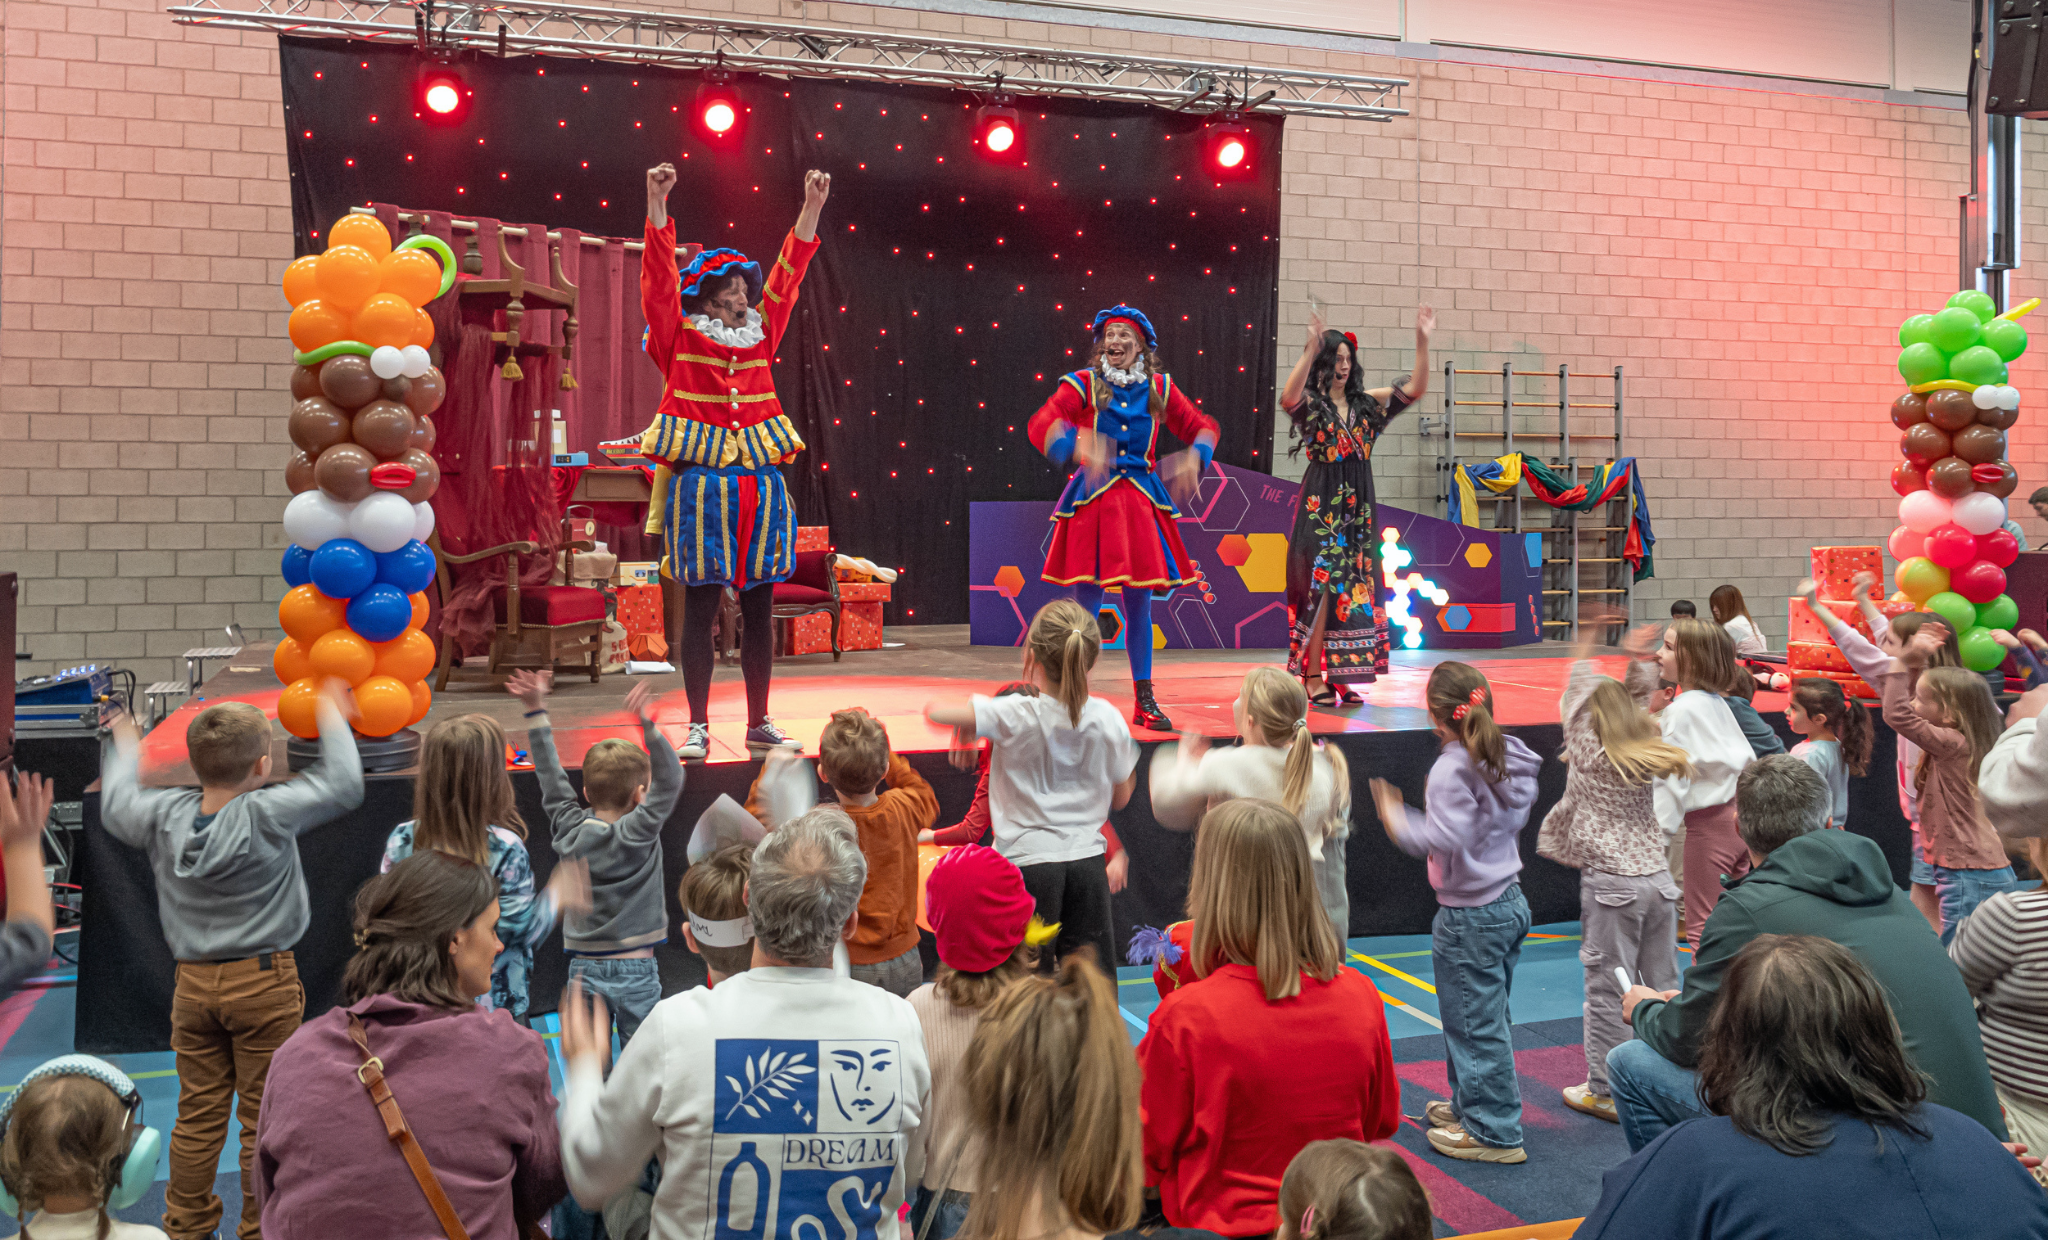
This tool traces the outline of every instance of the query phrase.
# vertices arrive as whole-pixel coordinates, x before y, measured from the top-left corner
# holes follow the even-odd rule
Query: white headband
[[[755,937],[750,917],[744,916],[735,919],[716,921],[705,920],[693,912],[688,914],[688,922],[693,935],[701,946],[727,948],[746,946]]]

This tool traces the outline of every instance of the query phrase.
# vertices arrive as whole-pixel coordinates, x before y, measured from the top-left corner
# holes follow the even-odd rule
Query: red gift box
[[[891,599],[891,587],[888,583],[874,582],[851,582],[841,581],[838,586],[841,604],[855,602],[885,602]]]
[[[1825,627],[1806,605],[1803,598],[1795,596],[1788,600],[1788,643],[1819,642],[1832,644]],[[1857,603],[1851,599],[1817,599],[1817,605],[1827,609],[1856,632],[1869,639],[1872,635]],[[1917,607],[1913,603],[1884,600],[1876,603],[1877,610],[1888,618],[1916,611]]]
[[[1875,702],[1879,695],[1853,672],[1816,670],[1790,670],[1788,674],[1794,682],[1806,678],[1820,678],[1834,681],[1840,685],[1846,695]]]
[[[1853,674],[1853,669],[1845,657],[1830,641],[1793,641],[1788,643],[1787,671],[1795,676],[1808,672],[1831,671]]]
[[[831,550],[829,527],[813,526],[798,526],[796,529],[795,552],[822,551]]]
[[[1830,600],[1852,600],[1857,596],[1852,583],[1857,573],[1868,572],[1876,576],[1877,584],[1867,595],[1874,599],[1881,598],[1884,579],[1882,555],[1876,546],[1832,546],[1811,548],[1811,575],[1818,585],[1820,598]]]
[[[879,601],[846,603],[842,594],[840,650],[870,650],[882,648],[882,605]],[[782,654],[801,655],[831,651],[830,613],[818,612],[788,621]]]
[[[623,587],[617,591],[616,617],[627,633],[627,648],[635,659],[660,660],[666,658],[665,617],[661,587],[657,584]]]

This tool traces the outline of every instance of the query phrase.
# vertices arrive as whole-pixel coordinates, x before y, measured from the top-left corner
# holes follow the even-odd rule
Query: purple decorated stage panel
[[[1154,647],[1201,649],[1285,649],[1289,633],[1285,601],[1287,543],[1299,492],[1299,484],[1217,463],[1206,472],[1195,500],[1179,518],[1179,531],[1200,578],[1196,584],[1159,594],[1153,606]],[[1396,546],[1413,557],[1396,575],[1412,585],[1407,592],[1421,648],[1505,648],[1539,641],[1540,536],[1481,530],[1382,504],[1377,507],[1378,525],[1398,531]],[[970,505],[971,641],[978,645],[1018,645],[1031,616],[1050,600],[1072,592],[1039,579],[1052,530],[1053,502],[978,502]],[[1104,645],[1119,650],[1126,643],[1117,593],[1104,600]],[[1394,640],[1400,646],[1405,632],[1397,623]]]

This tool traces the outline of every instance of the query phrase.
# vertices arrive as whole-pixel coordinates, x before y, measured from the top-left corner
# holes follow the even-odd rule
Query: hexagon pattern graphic
[[[1242,580],[1246,591],[1253,593],[1283,593],[1286,587],[1286,559],[1288,535],[1280,533],[1255,533],[1243,536],[1247,548],[1245,562],[1232,565]]]
[[[1218,557],[1231,567],[1239,567],[1247,563],[1251,555],[1251,545],[1246,536],[1239,534],[1228,534],[1218,541]]]
[[[1491,550],[1486,544],[1474,542],[1467,544],[1464,550],[1464,558],[1467,564],[1476,569],[1484,568],[1491,562],[1492,556]]]
[[[1005,565],[996,573],[993,583],[1001,595],[1006,598],[1015,599],[1024,587],[1025,581],[1021,568],[1014,565]]]

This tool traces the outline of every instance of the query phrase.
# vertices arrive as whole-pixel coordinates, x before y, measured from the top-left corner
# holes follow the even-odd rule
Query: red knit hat
[[[1026,936],[1036,904],[1025,887],[1018,867],[993,849],[977,845],[950,848],[933,867],[926,882],[926,910],[941,961],[957,971],[972,973],[987,972],[1008,960]]]

